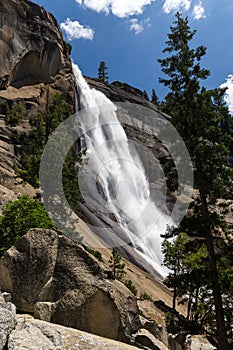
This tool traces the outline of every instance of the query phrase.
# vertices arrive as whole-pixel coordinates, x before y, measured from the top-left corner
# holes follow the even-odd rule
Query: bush
[[[72,50],[72,46],[68,43],[64,41],[64,47],[63,51],[66,57],[68,58],[71,54]]]
[[[26,111],[24,106],[23,104],[19,102],[15,107],[11,108],[9,106],[7,102],[4,107],[6,118],[6,122],[11,125],[14,126],[18,125],[26,115]]]
[[[34,228],[38,228],[53,229],[54,225],[48,216],[44,207],[40,202],[27,196],[21,196],[18,200],[6,203],[3,209],[2,215],[0,218],[0,235],[1,239],[0,254],[1,255],[8,249],[22,236],[27,233],[29,229]]]
[[[144,293],[140,295],[140,299],[143,300],[145,300],[153,302],[153,301],[152,297],[145,292]]]
[[[30,7],[30,5],[26,3],[26,1],[25,0],[21,0],[21,3],[24,9],[24,10],[28,10]]]
[[[132,282],[132,280],[127,280],[124,282],[127,288],[136,296],[138,291],[137,290],[135,286]]]
[[[100,261],[103,261],[102,257],[102,253],[97,250],[93,250],[89,248],[87,248],[87,251],[94,256]]]

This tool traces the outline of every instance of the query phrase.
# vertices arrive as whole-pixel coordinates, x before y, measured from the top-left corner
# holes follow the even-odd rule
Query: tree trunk
[[[193,295],[191,294],[190,293],[189,297],[187,309],[187,315],[186,319],[189,320],[190,320],[191,309],[192,305],[192,301]]]
[[[205,228],[205,232],[206,244],[208,252],[209,261],[211,274],[212,274],[211,278],[214,300],[216,319],[217,329],[217,333],[219,345],[219,350],[229,350],[229,347],[225,325],[223,306],[220,286],[219,283],[218,271],[217,270],[216,258],[214,250],[214,244],[210,226],[208,223]],[[201,205],[203,218],[204,217],[208,218],[208,209],[206,197],[204,190],[200,188]]]
[[[177,289],[175,285],[173,293],[173,304],[172,308],[175,313],[176,310],[176,303],[177,293]]]

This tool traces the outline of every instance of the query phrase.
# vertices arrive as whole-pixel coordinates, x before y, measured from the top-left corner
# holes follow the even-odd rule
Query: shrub
[[[5,104],[4,107],[6,118],[6,122],[11,125],[14,126],[18,125],[26,115],[26,111],[24,106],[23,104],[19,102],[12,108],[9,107],[8,103]]]
[[[17,200],[6,203],[3,209],[2,215],[0,218],[0,233],[1,241],[0,254],[2,254],[8,249],[22,236],[27,233],[29,229],[34,228],[38,228],[53,229],[54,225],[48,216],[44,207],[40,202],[27,196],[20,196]]]
[[[30,7],[29,3],[28,5],[27,2],[25,0],[21,0],[21,3],[24,9],[24,10],[28,10]]]
[[[72,48],[71,44],[68,43],[64,41],[64,47],[63,51],[65,55],[67,58],[71,55],[72,49]]]
[[[144,293],[140,295],[140,299],[143,300],[145,300],[153,302],[153,301],[152,297],[145,292]]]
[[[87,251],[94,256],[100,261],[103,261],[102,257],[102,253],[100,251],[91,249],[89,248],[87,248]]]
[[[133,280],[126,280],[124,283],[129,290],[136,296],[138,291],[137,290],[135,286],[132,281]]]

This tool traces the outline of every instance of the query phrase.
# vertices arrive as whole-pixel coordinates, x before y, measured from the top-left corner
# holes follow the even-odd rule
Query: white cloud
[[[84,38],[83,39],[93,40],[94,36],[94,30],[89,27],[86,27],[82,25],[77,21],[71,21],[68,17],[64,23],[61,23],[61,27],[65,32],[68,38],[68,40]]]
[[[152,4],[155,0],[75,0],[78,4],[93,10],[97,12],[104,12],[107,14],[110,12],[116,16],[122,18],[134,15],[142,14],[145,6]]]
[[[183,9],[186,11],[188,11],[190,9],[191,3],[192,0],[165,0],[165,2],[163,6],[164,11],[167,13],[179,11]]]
[[[150,27],[151,25],[150,20],[149,18],[141,21],[138,20],[140,19],[134,18],[129,20],[130,28],[129,26],[130,31],[134,31],[136,35],[137,34],[138,34],[142,32],[145,28],[146,27]]]
[[[197,3],[194,7],[192,14],[194,18],[194,19],[198,20],[202,18],[206,18],[205,11],[205,10],[203,6],[201,0],[198,5]]]
[[[130,25],[130,29],[131,31],[135,31],[135,34],[137,34],[141,33],[144,29],[143,25],[140,21],[139,23],[139,20],[135,18],[136,19],[132,19],[129,21]]]
[[[231,73],[226,80],[226,82],[221,85],[220,88],[227,88],[224,98],[229,108],[231,114],[233,115],[233,76]]]

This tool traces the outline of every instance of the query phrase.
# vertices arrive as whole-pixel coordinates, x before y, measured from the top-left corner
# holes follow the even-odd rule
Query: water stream
[[[82,129],[82,147],[86,149],[86,155],[83,161],[89,164],[85,171],[86,184],[85,187],[85,197],[89,199],[87,205],[91,206],[93,210],[100,210],[100,207],[108,216],[113,216],[120,226],[126,233],[130,243],[140,248],[141,252],[148,262],[154,266],[159,272],[163,272],[161,265],[162,261],[161,246],[161,239],[160,235],[165,232],[167,224],[171,224],[171,219],[163,213],[160,210],[150,198],[150,189],[143,165],[135,149],[128,141],[124,130],[117,118],[117,107],[102,93],[88,86],[77,65],[73,65],[73,69],[76,79],[78,94],[78,103],[80,111],[86,111],[79,115],[78,127]]]

